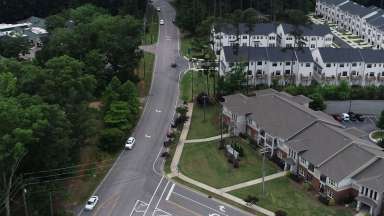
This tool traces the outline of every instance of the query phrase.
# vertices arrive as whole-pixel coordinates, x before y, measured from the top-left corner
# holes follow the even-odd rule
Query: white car
[[[341,116],[342,120],[345,121],[350,121],[350,115],[346,113],[342,113]]]
[[[99,199],[98,196],[92,196],[87,202],[85,206],[85,210],[93,210],[95,207]]]
[[[160,7],[157,7],[156,10],[158,12],[162,11],[161,10]]]
[[[133,149],[133,148],[135,144],[135,138],[133,137],[129,137],[126,142],[125,144],[125,148],[129,149],[129,150]]]
[[[165,23],[163,19],[162,19],[159,21],[160,25],[164,25],[164,23]]]

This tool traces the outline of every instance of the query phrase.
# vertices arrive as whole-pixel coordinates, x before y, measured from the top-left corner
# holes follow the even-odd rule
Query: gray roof
[[[357,181],[357,184],[366,186],[380,192],[384,192],[384,159],[382,158],[378,158],[377,160],[368,167],[353,177],[353,179]]]
[[[301,62],[314,62],[309,48],[305,48],[301,51],[296,51],[296,55],[294,57],[291,50],[286,50],[276,47],[247,47],[243,46],[239,47],[227,46],[223,48],[226,61],[232,63],[234,62],[247,61],[249,57],[250,61],[258,61],[269,60],[275,62],[292,61],[293,58],[294,61],[298,60]]]
[[[336,5],[336,6],[349,0],[322,0],[320,1],[329,5]]]
[[[341,151],[331,159],[326,162],[319,167],[321,173],[329,177],[333,180],[337,182],[341,181],[343,179],[352,173],[356,170],[362,167],[373,158],[374,158],[374,154],[365,150],[361,147],[357,145],[353,144],[354,145],[350,145]]]
[[[331,34],[331,30],[329,26],[328,25],[314,24],[309,24],[311,25],[301,26],[298,27],[301,32],[303,36],[324,36],[328,34]],[[294,31],[295,29],[296,28],[292,25],[288,24],[282,24],[283,30],[286,33],[290,33]]]
[[[256,123],[262,126],[266,132],[270,133],[271,135],[287,139],[318,120],[330,123],[330,124],[339,125],[337,122],[332,119],[324,118],[320,116],[314,111],[300,104],[302,101],[298,103],[296,101],[297,97],[292,96],[291,99],[284,94],[271,91],[269,92],[264,90],[259,93],[256,90],[256,96],[252,97],[247,97],[240,94],[226,96],[223,105],[235,113],[240,114],[251,113],[250,118],[256,121]]]
[[[298,152],[302,152],[301,156],[308,161],[316,166],[318,166],[333,154],[345,147],[352,142],[352,139],[340,133],[332,127],[324,123],[320,122],[316,122],[316,123],[309,127],[305,130],[298,134],[289,141],[286,144],[291,148]]]
[[[235,25],[227,23],[220,23],[222,24],[218,24],[214,25],[215,31],[233,35],[238,33],[239,34],[247,34],[250,32],[254,35],[267,35],[271,33],[276,33],[276,26],[278,26],[274,23],[264,23],[254,24],[248,25],[250,24],[240,23],[237,28]]]
[[[362,49],[359,49],[361,50],[357,50],[360,52],[361,56],[366,63],[383,63],[384,61],[384,51],[382,50],[363,49]]]
[[[353,135],[359,138],[360,138],[364,137],[368,135],[368,133],[362,130],[355,127],[352,127],[344,129],[344,131]]]
[[[320,55],[321,55],[324,62],[362,62],[363,60],[358,50],[359,49],[347,48],[319,48]]]
[[[367,23],[368,23],[376,28],[380,30],[384,30],[384,11],[383,9],[379,9],[376,14],[373,15],[367,18],[366,19]]]
[[[340,6],[340,9],[349,13],[350,14],[355,15],[361,17],[363,17],[379,9],[375,8],[372,7],[368,8],[364,6],[354,2],[351,1],[345,4]]]
[[[384,50],[363,49],[343,48],[319,48],[320,55],[321,55],[324,62],[357,62],[376,63],[380,63],[384,62]]]

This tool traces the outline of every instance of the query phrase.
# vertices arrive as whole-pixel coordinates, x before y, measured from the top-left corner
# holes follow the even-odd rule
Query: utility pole
[[[23,194],[23,199],[25,214],[25,216],[29,216],[27,202],[27,196],[26,198],[27,189],[24,187],[26,186],[24,186],[22,194]]]
[[[192,75],[191,80],[191,87],[192,101],[194,101],[194,88],[193,90],[194,86],[194,82],[193,78],[194,70],[191,70],[191,77]]]
[[[52,191],[49,192],[50,207],[51,216],[54,216],[53,204],[52,197]]]

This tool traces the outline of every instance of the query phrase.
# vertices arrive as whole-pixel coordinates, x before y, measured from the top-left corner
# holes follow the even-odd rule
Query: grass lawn
[[[157,13],[154,7],[149,7],[149,10],[147,18],[147,31],[144,38],[144,45],[146,45],[156,43],[157,39],[158,39],[159,23]]]
[[[205,107],[207,108],[199,107],[196,103],[193,109],[193,110],[190,128],[187,137],[187,139],[197,139],[206,138],[214,136],[220,135],[220,109],[219,105],[212,105]],[[205,122],[204,119],[204,109],[205,111]]]
[[[372,134],[372,138],[377,139],[383,139],[384,137],[384,131],[377,131]]]
[[[234,191],[230,192],[231,194],[243,199],[250,195],[258,197],[260,201],[256,204],[272,211],[281,210],[287,212],[288,216],[294,216],[298,215],[303,216],[351,216],[353,215],[352,211],[341,207],[330,207],[322,204],[312,195],[305,191],[302,186],[294,182],[287,177],[282,177],[265,183],[266,196],[263,198],[261,193],[262,189],[261,184],[256,185]]]
[[[228,162],[223,150],[218,150],[219,141],[206,142],[190,144],[185,144],[179,167],[182,173],[191,178],[216,188],[221,188],[237,184],[262,177],[262,158],[245,140],[238,138],[234,138],[235,141],[243,147],[245,156],[241,159],[239,168],[233,168],[233,165]],[[266,175],[269,175],[278,172],[279,170],[275,164],[268,160],[265,160],[265,165]],[[227,143],[230,143],[232,138],[226,138]]]
[[[213,77],[209,77],[208,80],[208,90],[207,87],[207,83],[206,76],[201,72],[194,71],[189,71],[184,74],[184,75],[181,82],[180,89],[181,93],[180,95],[182,100],[185,101],[192,101],[192,74],[193,76],[193,96],[195,97],[202,92],[207,92],[210,94],[208,95],[213,95],[213,85],[214,85],[213,81]]]
[[[153,74],[153,69],[154,65],[155,55],[151,53],[144,52],[145,62],[145,67],[144,66],[144,58],[143,58],[140,60],[138,68],[136,69],[136,73],[137,73],[141,80],[138,85],[139,91],[140,96],[143,97],[147,95],[149,91]],[[145,69],[145,71],[144,72],[144,67]]]
[[[192,48],[192,43],[193,37],[187,36],[183,36],[181,39],[181,47],[180,45],[181,53],[182,55],[188,57],[188,58],[192,56],[190,55],[188,55],[188,49],[191,48]]]

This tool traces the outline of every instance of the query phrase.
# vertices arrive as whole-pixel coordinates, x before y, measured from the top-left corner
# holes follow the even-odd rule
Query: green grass
[[[287,177],[284,177],[266,182],[265,187],[266,194],[263,198],[262,193],[262,185],[260,184],[230,192],[230,194],[234,195],[243,199],[250,195],[258,197],[260,201],[256,204],[272,211],[281,210],[287,212],[288,216],[294,216],[298,215],[303,216],[349,216],[353,215],[351,210],[339,207],[332,207],[326,206],[317,201],[315,197],[304,190],[302,186],[295,183]]]
[[[204,108],[197,105],[194,105],[192,116],[190,128],[188,132],[187,139],[197,139],[206,138],[219,135],[220,133],[220,109],[219,105],[210,105]],[[205,122],[204,119],[204,110],[205,112]]]
[[[191,178],[216,188],[221,188],[237,184],[262,177],[262,158],[245,140],[238,138],[234,138],[236,143],[240,144],[244,150],[245,156],[241,159],[239,168],[233,168],[232,164],[228,163],[227,158],[224,154],[224,150],[218,150],[219,141],[205,142],[201,143],[185,144],[181,160],[179,164],[182,173]],[[278,172],[277,166],[268,160],[265,160],[265,167],[266,175],[269,175]],[[232,138],[228,138],[226,140],[228,144]]]
[[[383,139],[384,137],[384,131],[377,131],[372,134],[372,138],[377,139]]]
[[[187,71],[183,76],[180,87],[181,92],[180,96],[183,101],[192,101],[192,78],[193,80],[193,96],[194,98],[199,94],[203,92],[207,92],[211,95],[213,95],[213,86],[214,84],[213,77],[209,77],[208,80],[208,89],[207,86],[207,81],[206,77],[202,72],[194,71]]]
[[[192,46],[192,43],[193,37],[187,36],[183,36],[181,39],[181,47],[180,45],[181,53],[182,55],[188,57],[188,58],[191,57],[192,53],[188,54],[188,49],[190,48],[191,50]]]
[[[151,84],[153,74],[153,70],[155,58],[155,55],[151,53],[144,52],[145,62],[145,73],[144,70],[144,58],[143,58],[140,60],[138,68],[137,67],[136,72],[141,80],[142,81],[138,84],[139,86],[139,92],[141,97],[145,96],[148,94]]]
[[[150,7],[149,10],[149,14],[147,18],[147,22],[148,28],[144,38],[144,45],[146,45],[156,43],[156,42],[158,38],[159,26],[159,22],[156,10],[152,7]]]

